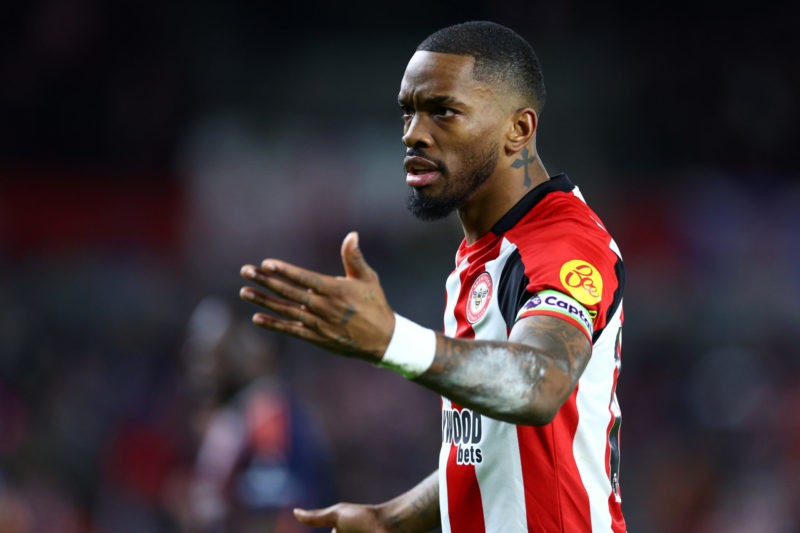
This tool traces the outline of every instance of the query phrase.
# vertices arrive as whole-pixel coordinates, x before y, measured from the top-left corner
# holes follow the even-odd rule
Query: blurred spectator
[[[327,443],[314,418],[285,385],[279,371],[277,350],[268,336],[252,327],[248,321],[238,319],[223,300],[209,297],[200,302],[190,317],[183,353],[187,380],[192,396],[196,399],[193,424],[197,432],[198,444],[193,481],[190,488],[188,530],[202,532],[268,532],[283,533],[305,531],[294,519],[290,509],[296,506],[318,506],[331,500],[330,457]]]

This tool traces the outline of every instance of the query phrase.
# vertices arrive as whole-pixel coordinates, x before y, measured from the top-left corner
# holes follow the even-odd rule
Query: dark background
[[[191,311],[209,295],[224,299],[242,316],[253,310],[237,298],[240,265],[273,255],[338,275],[340,241],[349,230],[359,230],[366,259],[378,270],[394,309],[431,327],[440,328],[444,282],[461,236],[455,219],[427,225],[406,213],[397,93],[404,66],[421,38],[444,25],[471,19],[490,19],[510,26],[532,42],[542,63],[548,95],[538,134],[539,153],[550,173],[567,172],[618,240],[628,267],[625,340],[621,378],[623,507],[630,531],[791,532],[800,530],[800,302],[800,165],[800,80],[797,7],[764,2],[753,5],[494,1],[383,4],[202,2],[57,0],[9,3],[0,19],[0,525],[25,512],[32,531],[178,531],[183,525],[186,486],[196,445],[188,425],[190,406],[179,355]],[[403,491],[437,467],[439,398],[385,371],[330,355],[296,341],[273,338],[280,351],[281,377],[317,417],[334,463],[336,499],[377,502]]]

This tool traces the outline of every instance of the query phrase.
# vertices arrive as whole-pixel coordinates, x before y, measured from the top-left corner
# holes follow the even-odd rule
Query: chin
[[[435,198],[423,193],[421,189],[412,189],[408,197],[406,202],[408,210],[418,219],[426,221],[431,221],[445,218],[457,209],[460,202],[455,199],[445,199]]]

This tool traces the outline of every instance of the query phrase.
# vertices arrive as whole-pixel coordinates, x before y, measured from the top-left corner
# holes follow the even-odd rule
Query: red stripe
[[[576,532],[591,531],[591,520],[588,495],[583,485],[572,451],[572,445],[577,428],[578,416],[576,401],[577,393],[576,389],[551,423],[541,427],[521,426],[517,428],[526,505],[528,527],[529,531],[561,531]]]
[[[457,465],[458,445],[451,445],[446,470],[448,513],[451,531],[455,533],[485,533],[482,497],[474,465]],[[476,336],[471,324],[466,320],[466,309],[471,296],[472,284],[484,270],[485,263],[498,257],[502,239],[497,237],[496,243],[488,250],[483,249],[484,243],[479,247],[464,247],[460,250],[471,263],[460,274],[461,284],[454,311],[457,326],[455,336],[459,338],[472,339]],[[453,409],[461,411],[461,406],[451,403]],[[481,249],[480,255],[470,254],[475,249]],[[491,280],[496,284],[500,280]]]
[[[562,531],[560,517],[560,506],[558,494],[558,484],[554,474],[555,466],[555,456],[553,430],[552,423],[545,426],[526,426],[518,425],[517,430],[524,490],[528,531]]]
[[[448,499],[448,513],[451,531],[455,533],[485,533],[485,526],[482,499],[474,465],[457,465],[457,458],[458,446],[451,445],[446,472]],[[453,409],[461,410],[459,406],[452,404]]]
[[[564,525],[564,530],[571,532],[591,531],[591,516],[589,498],[580,475],[573,452],[573,446],[579,418],[577,406],[577,399],[578,387],[559,411],[559,417],[563,417],[562,420],[556,420],[554,433],[557,441],[556,448],[560,453],[557,474],[560,481],[562,492],[561,496],[562,514]]]

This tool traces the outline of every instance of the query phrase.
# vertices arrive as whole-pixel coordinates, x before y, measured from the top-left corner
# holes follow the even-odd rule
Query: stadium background
[[[623,505],[631,532],[787,532],[800,530],[800,223],[797,149],[800,133],[797,8],[763,2],[740,10],[724,4],[530,2],[513,0],[355,6],[336,3],[189,2],[55,0],[11,3],[0,20],[0,521],[27,508],[42,531],[170,531],[177,526],[192,445],[186,434],[186,396],[178,355],[190,313],[206,295],[220,295],[244,315],[251,310],[237,299],[239,265],[275,255],[330,273],[339,273],[338,247],[347,230],[360,230],[365,256],[379,272],[395,310],[438,329],[446,277],[460,236],[455,220],[431,224],[418,222],[405,212],[400,119],[394,100],[403,68],[419,40],[441,25],[478,18],[506,23],[531,40],[540,57],[549,94],[538,136],[541,156],[549,172],[567,171],[622,246],[628,272],[621,397]],[[396,495],[436,467],[439,398],[371,366],[336,358],[298,342],[278,339],[282,377],[317,416],[334,462],[336,498],[372,502]]]

